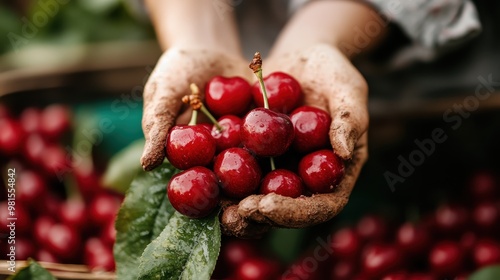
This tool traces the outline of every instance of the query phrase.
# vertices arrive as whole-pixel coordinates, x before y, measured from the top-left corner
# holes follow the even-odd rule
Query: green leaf
[[[169,180],[176,171],[171,165],[166,163],[150,172],[144,172],[139,173],[132,183],[127,195],[119,212],[115,226],[117,231],[114,253],[117,269],[117,279],[137,279],[139,260],[146,246],[159,235],[175,211],[168,201],[166,193],[166,187]]]
[[[36,262],[32,260],[28,260],[28,266],[25,267],[20,270],[14,275],[11,276],[7,279],[12,280],[55,280],[56,278],[51,275],[51,273],[41,266]]]
[[[140,158],[144,147],[144,139],[140,139],[135,141],[111,158],[102,179],[103,185],[118,192],[125,193],[128,188],[135,177],[142,169],[140,162]]]
[[[500,279],[500,265],[495,265],[487,267],[486,267],[472,274],[468,279],[471,280],[496,280]]]
[[[140,262],[138,279],[186,279],[209,280],[214,269],[220,249],[221,243],[221,234],[217,212],[208,217],[201,219],[190,219],[176,212],[170,220],[168,224],[160,235],[145,249]]]

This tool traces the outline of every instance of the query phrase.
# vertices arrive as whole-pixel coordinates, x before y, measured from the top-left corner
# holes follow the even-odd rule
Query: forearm
[[[296,50],[304,49],[315,44],[328,44],[332,46],[337,47],[348,56],[352,56],[367,51],[376,44],[381,39],[384,34],[386,25],[379,15],[366,5],[353,1],[317,1],[307,5],[296,13],[279,36],[277,41],[270,55],[278,55]]]
[[[173,47],[186,48],[200,48],[221,51],[227,53],[236,55],[241,53],[241,47],[239,43],[235,21],[231,6],[223,0],[218,0],[218,5],[214,5],[213,1],[203,0],[145,0],[146,4],[150,13],[153,24],[155,28],[160,45],[164,49]]]

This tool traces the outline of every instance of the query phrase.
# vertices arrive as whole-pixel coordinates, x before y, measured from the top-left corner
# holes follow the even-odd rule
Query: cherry
[[[495,241],[488,239],[480,239],[475,245],[473,249],[473,253],[472,254],[474,263],[475,263],[477,268],[485,267],[486,266],[496,264],[500,264],[500,245]]]
[[[24,109],[21,114],[19,119],[21,126],[23,129],[25,133],[29,134],[34,133],[38,133],[40,129],[41,111],[38,109],[33,107],[29,107],[25,109]]]
[[[84,229],[87,222],[87,218],[88,214],[87,211],[86,206],[83,201],[75,199],[65,200],[60,206],[59,209],[59,218],[61,222],[77,230],[81,230]]]
[[[209,215],[219,202],[219,190],[215,174],[207,168],[197,166],[174,175],[169,182],[167,188],[167,195],[173,207],[182,214],[192,218],[200,218]]]
[[[111,246],[114,244],[116,237],[115,221],[113,220],[107,223],[102,230],[100,237],[102,241]]]
[[[42,167],[43,167],[47,174],[60,178],[63,175],[70,170],[71,165],[70,154],[65,152],[60,146],[56,145],[50,145],[44,149],[41,153],[40,158]]]
[[[105,225],[111,221],[114,221],[120,206],[120,200],[116,196],[106,193],[101,193],[95,197],[91,202],[88,209],[90,218],[93,223],[101,227]]]
[[[476,205],[473,210],[472,217],[474,222],[481,230],[486,231],[490,231],[498,227],[500,220],[500,209],[495,203],[491,202],[484,201]]]
[[[7,118],[11,116],[9,115],[11,115],[9,110],[8,107],[3,104],[0,104],[0,118]]]
[[[205,85],[205,98],[207,106],[213,114],[220,116],[232,114],[233,115],[242,115],[249,107],[252,100],[251,86],[247,81],[240,77],[227,77],[215,76]]]
[[[408,276],[406,272],[402,271],[400,272],[395,272],[388,274],[383,277],[382,276],[382,280],[407,280],[408,278]]]
[[[258,258],[253,258],[255,259],[250,259],[243,262],[237,269],[235,275],[237,280],[273,280],[278,278],[279,274],[279,266],[275,263],[269,260]]]
[[[318,108],[310,106],[301,106],[293,111],[290,115],[290,118],[293,124],[295,131],[295,136],[292,145],[295,150],[300,153],[306,153],[328,147],[329,143],[329,137],[328,133],[330,128],[331,120],[331,116],[326,112]]]
[[[241,141],[245,147],[257,155],[260,156],[272,157],[284,154],[288,149],[293,141],[294,133],[293,125],[289,117],[286,115],[275,112],[265,108],[257,108],[252,110],[243,118],[243,122],[240,133]]]
[[[459,246],[456,242],[448,240],[444,240],[434,245],[430,252],[429,257],[429,263],[433,271],[438,274],[442,276],[451,276],[457,274],[461,268],[463,259],[463,254]]]
[[[53,254],[49,251],[45,249],[39,249],[37,253],[36,252],[36,257],[35,257],[37,261],[54,263],[58,263],[60,262],[54,254]]]
[[[332,237],[331,248],[333,249],[333,253],[336,258],[344,260],[347,259],[354,259],[357,255],[360,250],[361,246],[360,238],[356,230],[350,227],[346,227],[336,231]]]
[[[39,216],[35,221],[33,228],[33,234],[36,241],[39,245],[43,245],[47,243],[48,237],[47,239],[48,233],[49,231],[52,226],[56,224],[56,221],[52,218],[48,216]]]
[[[71,118],[69,108],[63,105],[59,104],[55,104],[44,108],[41,114],[40,124],[40,130],[43,135],[49,139],[56,139],[60,138],[63,133],[70,127]]]
[[[11,222],[15,222],[15,235],[22,234],[30,232],[31,228],[31,222],[30,216],[28,212],[22,205],[18,204],[12,205],[10,210],[9,208],[8,201],[2,201],[0,204],[0,232],[7,234],[12,233],[11,229],[9,226]],[[15,220],[8,220],[11,218],[18,218]]]
[[[340,182],[344,174],[344,165],[341,159],[330,150],[325,149],[310,153],[303,157],[299,163],[299,174],[308,189],[314,193],[328,193],[333,191]]]
[[[79,251],[80,237],[76,231],[70,227],[64,224],[53,224],[50,228],[46,236],[46,244],[47,249],[58,257],[62,260],[69,260],[73,259],[77,255]]]
[[[488,200],[495,196],[497,192],[497,188],[498,184],[494,174],[491,172],[485,170],[481,171],[474,173],[470,180],[468,184],[468,189],[474,198],[481,200],[484,199]]]
[[[17,154],[20,150],[24,134],[18,123],[15,120],[7,118],[0,118],[0,153],[10,156]]]
[[[216,152],[218,153],[229,148],[237,147],[241,144],[240,135],[242,120],[236,116],[232,115],[227,115],[218,119],[218,124],[224,129],[221,131],[214,125],[211,129],[211,136],[215,139],[216,143]]]
[[[29,206],[36,205],[42,203],[47,192],[47,188],[46,184],[44,180],[40,175],[33,171],[28,170],[24,170],[18,173],[18,179],[17,189],[16,193],[20,203],[21,201],[24,205]]]
[[[224,243],[221,249],[221,257],[224,261],[229,267],[236,267],[240,265],[245,261],[252,258],[256,257],[258,253],[255,246],[248,241],[235,239]]]
[[[438,280],[434,275],[425,273],[411,273],[410,275],[409,273],[407,280]]]
[[[185,170],[195,166],[206,166],[212,161],[216,150],[216,142],[209,131],[202,126],[196,125],[177,125],[172,128],[168,134],[166,144],[166,156],[172,165],[178,169]]]
[[[242,148],[231,148],[222,152],[216,157],[213,168],[223,192],[227,196],[235,198],[243,198],[255,192],[259,185],[261,177],[261,170],[255,158],[246,150]]]
[[[304,193],[304,189],[302,181],[300,177],[295,173],[285,169],[276,169],[266,174],[263,179],[260,188],[260,193],[262,194],[275,193],[280,195],[294,198],[298,197]]]
[[[101,182],[101,178],[97,171],[93,168],[86,168],[82,165],[75,165],[72,170],[75,177],[76,183],[77,181],[78,190],[87,202],[88,201],[98,194],[103,188]]]
[[[460,247],[464,252],[468,252],[472,250],[477,241],[477,237],[475,233],[471,231],[467,231],[461,235],[459,242]]]
[[[384,274],[394,270],[399,266],[402,259],[401,253],[396,246],[389,244],[378,244],[374,243],[366,247],[363,253],[362,262],[363,271],[367,274],[375,278],[382,276]]]
[[[11,245],[15,246],[16,259],[19,260],[26,260],[31,257],[34,257],[35,253],[35,248],[32,242],[32,241],[22,237],[16,237],[15,241],[16,242]]]
[[[468,222],[468,214],[466,209],[461,206],[448,204],[449,205],[443,205],[436,210],[435,214],[435,218],[436,226],[442,233],[449,234],[455,234],[461,232],[462,229],[464,229]]]
[[[115,264],[112,249],[105,245],[100,239],[96,238],[90,238],[85,242],[84,251],[84,262],[91,270],[96,271],[113,271],[115,268]]]
[[[295,109],[298,105],[302,97],[300,84],[291,76],[282,72],[274,72],[264,78],[265,88],[266,88],[269,105],[269,109],[278,112],[286,114]],[[264,101],[260,85],[257,81],[252,88],[253,98],[256,105],[260,107],[264,107]]]
[[[430,237],[425,229],[419,226],[412,223],[407,222],[400,226],[396,236],[396,241],[400,249],[404,252],[410,255],[415,255],[420,254],[426,251],[428,246],[430,242]]]
[[[44,139],[38,134],[29,134],[23,143],[23,154],[27,160],[28,161],[36,165],[42,162],[42,155],[47,147],[48,145]]]
[[[342,280],[351,280],[356,271],[356,265],[354,262],[348,261],[340,261],[336,263],[335,263],[332,269],[331,274],[331,279]]]

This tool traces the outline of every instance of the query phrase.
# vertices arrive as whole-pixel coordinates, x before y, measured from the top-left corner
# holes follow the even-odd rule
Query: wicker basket
[[[68,264],[64,264],[44,262],[38,262],[41,266],[50,271],[55,278],[60,279],[71,279],[94,280],[107,280],[116,279],[116,275],[112,272],[94,271],[90,271],[87,266],[83,265]],[[6,260],[0,260],[0,279],[6,279],[8,276],[14,274],[8,270],[8,265]],[[29,263],[26,261],[16,261],[16,271],[19,271]]]

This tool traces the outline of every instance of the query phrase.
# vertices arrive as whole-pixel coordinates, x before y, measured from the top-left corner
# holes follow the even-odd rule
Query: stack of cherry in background
[[[381,279],[386,280],[434,280],[451,279],[458,280],[465,279],[474,272],[482,268],[493,265],[500,265],[500,203],[498,182],[491,173],[479,172],[472,177],[462,201],[444,202],[415,220],[396,220],[387,218],[382,215],[368,214],[351,224],[340,227],[328,234],[311,238],[311,243],[306,252],[291,264],[280,264],[268,249],[264,248],[254,241],[238,240],[224,240],[213,279],[262,280],[272,279],[349,280]],[[319,243],[317,237],[324,241]]]
[[[166,145],[166,157],[173,166],[184,171],[174,176],[167,187],[168,197],[174,208],[184,215],[195,218],[206,216],[216,207],[220,198],[220,189],[223,196],[234,199],[242,199],[252,194],[263,194],[274,193],[295,198],[303,195],[332,192],[344,176],[344,164],[332,149],[328,135],[331,119],[329,113],[313,106],[300,106],[303,98],[300,85],[293,77],[281,72],[275,72],[251,86],[248,82],[239,77],[214,77],[205,86],[205,105],[202,101],[196,86],[192,85],[192,95],[183,98],[184,102],[192,105],[194,114],[191,122],[187,125],[178,125],[171,128],[168,135]],[[196,124],[196,114],[198,110],[208,116],[214,124]]]
[[[10,246],[15,246],[15,260],[24,260],[30,257],[38,261],[59,263],[86,264],[92,269],[114,271],[114,262],[112,250],[115,236],[114,220],[122,199],[121,195],[116,194],[104,189],[100,183],[100,173],[94,169],[92,164],[78,163],[72,161],[71,149],[69,144],[71,139],[71,111],[67,106],[56,104],[41,108],[30,107],[23,110],[19,115],[15,115],[4,106],[0,106],[0,160],[2,171],[2,181],[0,209],[0,217],[2,240],[2,259],[9,259]],[[11,230],[7,226],[9,217],[16,217],[15,232],[15,243],[7,242]],[[15,202],[12,208],[8,209],[8,198]],[[8,181],[8,174],[14,174],[15,182]],[[10,184],[15,191],[10,190]]]

